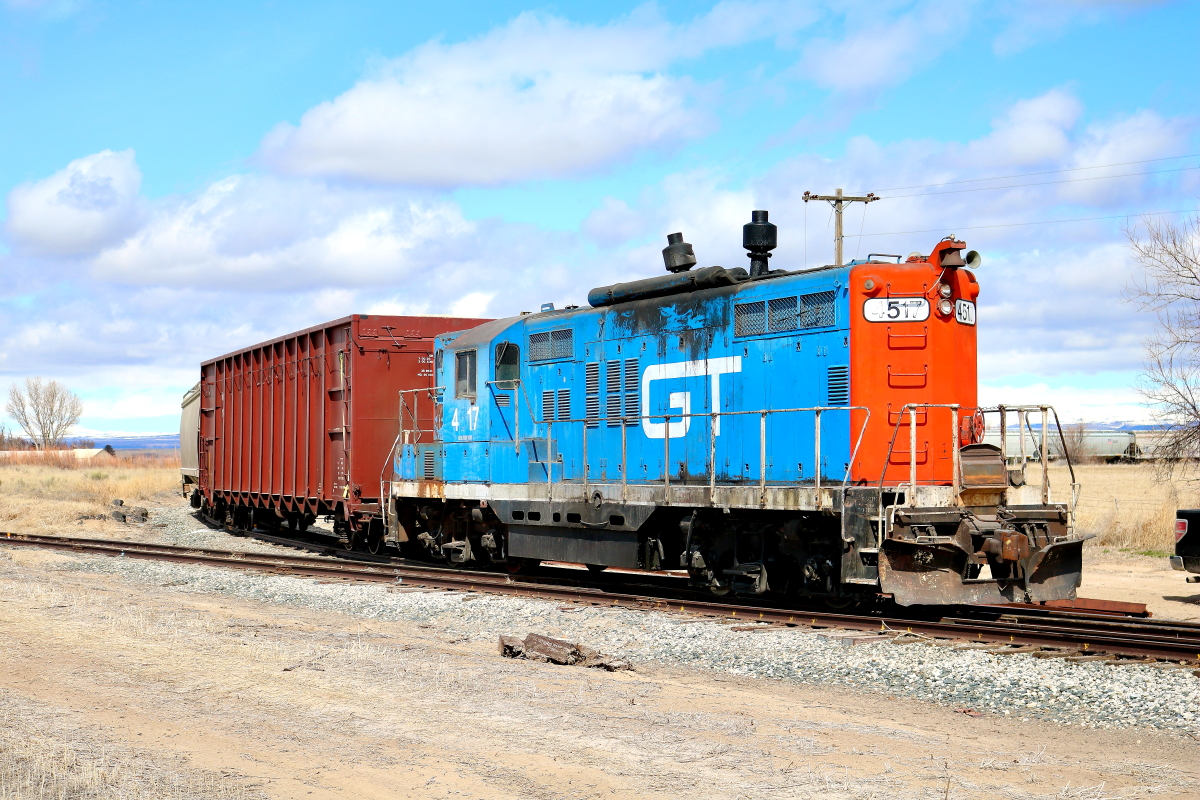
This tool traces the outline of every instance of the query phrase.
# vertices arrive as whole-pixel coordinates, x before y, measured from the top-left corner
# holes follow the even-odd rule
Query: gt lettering
[[[741,372],[742,356],[734,356],[704,360],[650,365],[643,371],[641,382],[641,405],[642,411],[641,426],[646,436],[651,439],[680,438],[688,433],[692,419],[690,391],[671,392],[668,397],[669,404],[668,413],[679,412],[682,416],[677,420],[655,422],[650,419],[650,386],[653,381],[682,378],[710,376],[714,410],[720,399],[720,375]],[[713,435],[720,435],[720,416],[713,420]]]

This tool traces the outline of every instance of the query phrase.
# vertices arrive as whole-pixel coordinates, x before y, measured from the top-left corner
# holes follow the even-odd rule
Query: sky
[[[591,287],[660,274],[666,233],[682,230],[702,265],[747,266],[739,231],[754,209],[767,209],[780,231],[772,267],[793,269],[833,262],[830,208],[803,200],[803,193],[873,192],[883,199],[845,212],[846,255],[925,252],[952,233],[983,255],[978,316],[980,389],[983,402],[1050,402],[1065,419],[1095,422],[1148,420],[1136,388],[1152,319],[1125,300],[1137,272],[1125,234],[1152,218],[1182,223],[1200,207],[1200,47],[1200,3],[1079,0],[650,3],[312,2],[163,3],[86,0],[0,0],[0,388],[33,375],[60,380],[85,400],[80,433],[177,431],[180,396],[196,381],[201,360],[350,313],[504,315],[584,301]]]

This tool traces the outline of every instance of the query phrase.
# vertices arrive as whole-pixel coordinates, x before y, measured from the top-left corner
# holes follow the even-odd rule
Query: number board
[[[928,299],[921,297],[901,297],[897,298],[872,298],[865,301],[863,309],[864,318],[871,322],[920,322],[928,319],[930,314],[930,305]]]
[[[971,326],[976,325],[976,308],[974,303],[960,299],[956,301],[955,310],[956,319],[959,323]]]

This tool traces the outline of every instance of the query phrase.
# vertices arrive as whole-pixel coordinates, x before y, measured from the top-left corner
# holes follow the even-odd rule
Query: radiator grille
[[[835,324],[834,298],[835,294],[833,290],[800,296],[800,327],[805,328],[831,326]]]
[[[570,328],[551,331],[551,349],[553,358],[570,358],[573,354],[573,332]]]
[[[555,417],[555,391],[542,391],[542,421],[547,422],[553,421]]]
[[[769,332],[779,332],[795,330],[799,325],[797,306],[797,297],[776,298],[768,301],[767,316],[767,327]]]
[[[573,344],[573,332],[570,328],[531,334],[529,338],[530,361],[565,358],[571,357],[574,351]]]
[[[571,418],[570,397],[570,389],[561,389],[557,391],[558,420],[567,420]]]
[[[532,333],[529,338],[529,345],[530,361],[543,360],[551,358],[551,353],[550,332]]]
[[[747,336],[765,333],[765,303],[760,301],[751,303],[735,304],[735,336]]]

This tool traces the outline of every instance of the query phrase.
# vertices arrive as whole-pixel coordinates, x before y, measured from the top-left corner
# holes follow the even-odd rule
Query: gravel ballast
[[[1105,728],[1142,727],[1200,734],[1200,680],[1190,670],[1161,668],[1137,664],[1079,663],[1021,655],[1000,656],[922,643],[902,645],[884,641],[847,646],[820,631],[796,628],[749,632],[732,631],[727,623],[610,607],[564,606],[560,602],[457,592],[389,592],[385,585],[332,583],[214,568],[95,556],[70,556],[63,568],[116,575],[176,592],[210,593],[388,621],[406,621],[432,626],[450,641],[494,645],[500,634],[540,633],[581,643],[636,665],[654,662],[755,677],[858,688],[1019,719],[1038,718],[1065,725]],[[172,509],[155,509],[150,520],[168,520],[162,540],[190,546],[276,552],[280,549],[202,528],[188,515]]]

